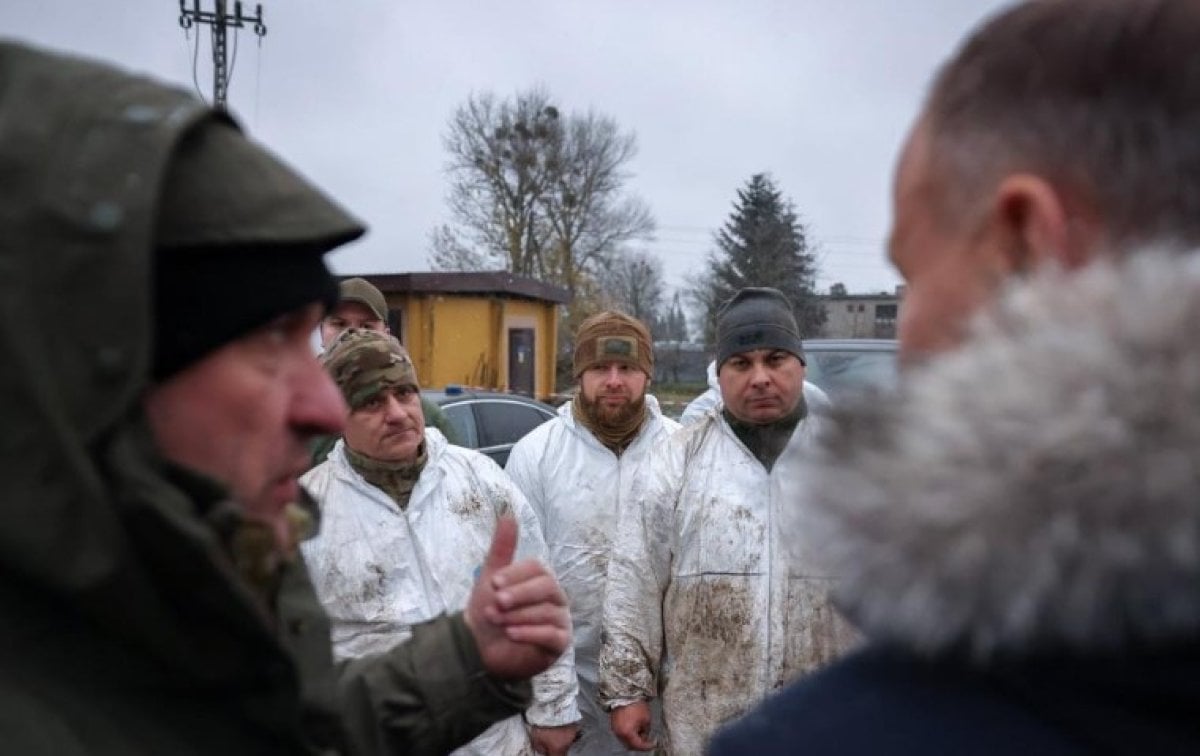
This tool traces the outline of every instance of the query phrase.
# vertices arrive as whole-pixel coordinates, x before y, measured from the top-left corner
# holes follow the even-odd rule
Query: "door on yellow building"
[[[533,397],[535,388],[535,353],[534,330],[529,328],[509,328],[508,333],[508,387],[510,391]]]

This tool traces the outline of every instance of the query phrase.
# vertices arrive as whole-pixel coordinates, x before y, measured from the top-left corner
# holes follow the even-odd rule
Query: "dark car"
[[[803,342],[807,363],[806,379],[826,392],[835,404],[855,394],[866,391],[891,389],[897,381],[897,341],[889,339],[810,339]]]
[[[442,391],[430,390],[421,392],[426,398],[440,406],[453,428],[461,445],[485,453],[503,467],[507,461],[512,446],[532,429],[555,416],[555,409],[548,404],[516,394],[469,390],[449,385]]]

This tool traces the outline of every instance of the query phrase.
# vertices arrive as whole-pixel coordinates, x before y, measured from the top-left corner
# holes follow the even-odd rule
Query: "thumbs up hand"
[[[489,553],[466,607],[464,618],[473,635],[485,667],[492,675],[502,679],[525,679],[543,671],[558,659],[571,642],[571,623],[565,595],[550,571],[538,561],[530,559],[512,563],[518,537],[515,519],[506,516],[499,519]]]

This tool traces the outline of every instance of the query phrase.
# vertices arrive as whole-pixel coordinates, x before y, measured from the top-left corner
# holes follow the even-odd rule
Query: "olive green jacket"
[[[339,668],[332,663],[327,624],[299,558],[276,571],[270,591],[255,591],[232,564],[230,538],[243,524],[218,487],[167,465],[154,448],[139,407],[147,382],[152,324],[149,287],[154,215],[164,168],[182,133],[223,118],[183,93],[97,65],[0,42],[0,355],[0,610],[0,752],[24,754],[395,754],[444,752],[526,705],[528,686],[502,686],[487,678],[461,618],[436,620],[393,651]]]

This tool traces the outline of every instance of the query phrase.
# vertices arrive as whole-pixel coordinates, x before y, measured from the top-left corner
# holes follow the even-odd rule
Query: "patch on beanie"
[[[738,334],[735,340],[739,347],[751,347],[762,344],[766,341],[766,334],[764,330],[760,329],[754,331]]]
[[[638,350],[636,340],[630,337],[620,336],[612,336],[598,339],[596,346],[596,358],[600,360],[617,357],[633,360],[638,360]]]

